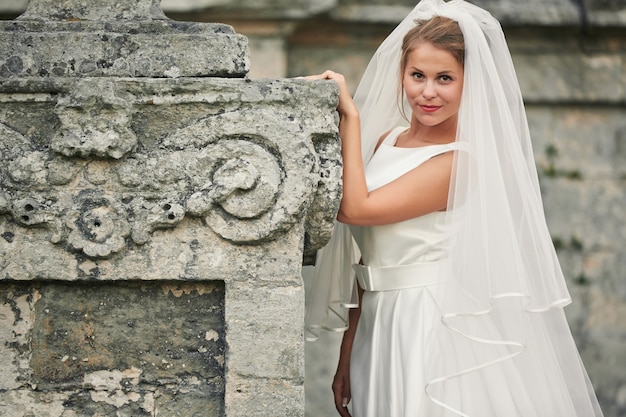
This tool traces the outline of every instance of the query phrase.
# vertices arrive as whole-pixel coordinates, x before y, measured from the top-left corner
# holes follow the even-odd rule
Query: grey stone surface
[[[161,4],[164,10],[175,13],[186,12],[191,12],[201,10],[207,10],[224,15],[236,16],[237,18],[292,19],[300,19],[324,12],[336,5],[337,0],[162,0]]]
[[[66,398],[62,407],[63,413],[114,415],[117,411],[135,415],[151,414],[160,409],[160,415],[177,415],[166,411],[174,402],[178,408],[185,404],[201,403],[202,407],[188,408],[188,415],[223,415],[225,348],[224,307],[224,282],[186,283],[120,283],[80,284],[56,283],[35,285],[2,283],[0,292],[3,309],[3,328],[19,328],[20,335],[1,347],[3,356],[13,369],[13,378],[3,380],[1,415],[20,415],[17,410],[32,409],[36,402],[20,401],[10,397],[19,389],[26,393],[29,383],[39,392],[54,392]]]
[[[622,158],[622,133],[624,129],[624,109],[618,106],[550,106],[534,104],[528,107],[529,120],[531,125],[547,220],[568,284],[573,301],[566,311],[576,341],[606,416],[622,416],[624,408],[622,393],[626,384],[623,371],[626,363],[623,346],[626,298],[623,243],[626,239],[623,208],[626,203]]]
[[[504,24],[523,25],[529,24],[538,25],[563,25],[580,24],[580,11],[574,2],[567,0],[531,0],[523,1],[483,0],[474,0],[470,2],[488,10]],[[332,12],[333,17],[342,20],[397,23],[404,18],[417,2],[412,0],[399,0],[395,1],[377,0],[340,0],[338,5]]]
[[[179,14],[187,14],[209,12],[226,18],[251,19],[303,19],[329,12],[335,19],[360,22],[398,23],[417,2],[413,0],[299,0],[295,1],[279,0],[161,0],[161,6],[166,13]],[[511,0],[473,0],[472,2],[488,10],[506,25],[569,26],[623,27],[626,21],[626,3],[622,0],[528,0],[523,2]],[[0,0],[0,13],[16,13],[25,11],[28,0]],[[159,15],[150,2],[159,2],[150,0],[142,10],[145,15]],[[32,0],[36,3],[50,0]],[[123,4],[116,10],[124,10]],[[59,2],[58,10],[63,5]]]
[[[74,10],[52,1],[59,9],[56,15],[51,10],[47,20],[41,16],[48,3],[41,0],[15,21],[0,21],[0,78],[23,77],[90,77],[107,76],[168,78],[210,76],[242,77],[248,72],[247,38],[234,32],[231,27],[223,24],[202,24],[190,22],[176,22],[163,18],[157,19],[144,15],[131,16],[126,20],[106,20],[109,16],[96,13],[88,14],[93,8],[77,8],[77,13],[70,13]],[[107,1],[102,0],[104,10],[118,10],[105,8]]]
[[[154,80],[128,79],[58,79],[43,81],[10,79],[0,83],[3,163],[0,167],[2,188],[0,266],[3,280],[73,281],[78,280],[118,281],[221,280],[226,283],[227,340],[228,344],[225,404],[225,415],[301,415],[304,406],[303,377],[304,372],[302,331],[303,295],[300,273],[306,224],[311,250],[325,243],[337,206],[340,177],[335,121],[331,111],[337,94],[330,83],[313,84],[303,81],[264,81],[213,79],[210,83],[200,79]],[[83,123],[88,116],[95,122],[101,110],[124,113],[125,129]],[[15,400],[13,391],[4,397],[9,409],[36,410],[42,398]],[[136,140],[121,155],[101,150],[117,148],[120,130]],[[166,397],[158,396],[154,408],[162,415],[179,415],[158,404]],[[190,397],[186,411],[206,400]],[[100,104],[123,96],[126,105]],[[32,120],[49,120],[33,130]],[[23,363],[29,373],[38,364]],[[59,403],[71,398],[59,394]],[[80,136],[60,134],[66,130]]]
[[[137,20],[164,19],[165,16],[160,8],[160,0],[133,0],[129,1],[113,0],[29,0],[26,12],[20,18],[27,19],[50,20],[104,20],[108,21],[113,20]]]
[[[127,238],[136,245],[144,245],[154,230],[175,227],[186,215],[203,219],[217,235],[234,243],[252,243],[275,237],[291,228],[302,216],[309,204],[321,210],[309,218],[311,240],[317,248],[325,239],[315,236],[315,229],[327,233],[340,191],[337,146],[331,129],[335,122],[331,112],[317,119],[309,117],[313,109],[332,108],[332,85],[326,84],[327,95],[316,95],[320,87],[300,80],[280,82],[216,79],[209,83],[192,79],[139,81],[128,79],[91,79],[87,80],[56,79],[47,81],[0,81],[0,91],[7,92],[1,112],[3,156],[7,164],[0,169],[4,198],[11,201],[9,211],[15,221],[35,232],[48,230],[50,243],[65,245],[94,258],[106,258],[125,247]],[[22,119],[24,113],[52,121],[38,128],[35,135],[50,138],[50,149],[46,153],[30,138],[31,121]],[[81,236],[99,217],[102,236],[89,240]],[[319,185],[323,187],[314,198],[310,193]],[[28,187],[37,187],[36,194]]]
[[[593,102],[612,103],[623,105],[626,101],[626,79],[623,75],[626,62],[626,54],[613,51],[594,51],[583,54],[576,50],[568,51],[563,48],[559,52],[553,51],[538,51],[515,55],[515,62],[516,68],[520,74],[520,83],[526,102],[547,101],[565,101],[571,103],[589,103]]]
[[[327,240],[340,193],[340,170],[335,120],[331,110],[337,95],[331,83],[314,84],[304,81],[263,81],[214,79],[209,83],[199,79],[160,80],[59,78],[42,81],[13,79],[0,82],[1,118],[0,150],[6,163],[1,166],[0,271],[4,280],[29,280],[60,281],[93,280],[104,281],[223,280],[226,284],[227,365],[225,403],[226,415],[278,415],[293,416],[303,413],[304,346],[302,339],[303,292],[300,275],[306,225],[308,250],[316,249]],[[35,410],[40,399],[5,402]],[[124,121],[121,125],[85,123],[86,118]],[[134,139],[126,146],[117,146],[125,136]],[[34,128],[32,120],[48,120]],[[29,369],[37,368],[37,363],[23,364]],[[196,407],[201,395],[187,406]]]
[[[584,6],[584,17],[587,21],[589,25],[598,26],[623,26],[626,19],[626,3],[622,0],[583,0],[582,2]]]
[[[247,77],[247,40],[227,25],[173,22],[165,18],[154,0],[116,1],[33,0],[26,14],[13,22],[0,22],[0,158],[0,365],[0,414],[7,417],[138,416],[304,416],[304,292],[301,273],[302,258],[327,242],[340,196],[341,167],[335,115],[337,92],[333,83],[298,80],[252,80]]]
[[[0,13],[15,13],[19,14],[25,11],[30,0],[0,0]]]

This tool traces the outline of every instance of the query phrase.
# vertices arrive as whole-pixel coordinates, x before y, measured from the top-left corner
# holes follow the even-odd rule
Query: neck
[[[456,137],[457,121],[455,116],[435,126],[426,126],[413,119],[407,134],[407,141],[413,143],[425,145],[432,144],[447,144],[455,141]]]

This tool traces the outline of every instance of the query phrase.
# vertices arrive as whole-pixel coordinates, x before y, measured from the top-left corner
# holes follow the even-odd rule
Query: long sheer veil
[[[438,359],[424,365],[430,381],[425,388],[429,401],[420,415],[437,416],[516,416],[515,410],[524,410],[523,416],[578,417],[603,416],[565,319],[563,307],[571,302],[545,220],[528,126],[521,94],[511,57],[499,22],[483,9],[461,0],[422,0],[380,46],[367,67],[354,98],[361,112],[363,161],[370,161],[377,139],[390,128],[407,124],[399,110],[397,94],[401,42],[406,32],[420,20],[437,15],[448,17],[458,22],[465,39],[464,84],[456,139],[458,143],[447,209],[447,221],[454,231],[448,250],[452,271],[453,289],[436,294],[441,311],[438,326]],[[312,289],[307,293],[306,338],[315,341],[321,328],[340,332],[347,328],[347,309],[357,304],[353,272],[350,267],[360,257],[347,226],[337,222],[330,243],[318,252]],[[481,401],[465,397],[473,378],[486,378],[493,372],[511,373],[513,394],[504,387],[498,392],[471,394],[489,396],[502,395],[502,407],[492,412],[469,405]],[[527,403],[534,404],[534,413],[527,410]],[[518,404],[507,415],[508,404]]]

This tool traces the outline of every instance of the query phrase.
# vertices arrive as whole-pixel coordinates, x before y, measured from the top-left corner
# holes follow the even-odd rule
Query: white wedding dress
[[[531,328],[515,329],[505,335],[493,325],[499,314],[506,314],[508,319],[514,319],[515,312],[504,311],[482,317],[461,317],[462,328],[479,332],[469,337],[451,330],[441,323],[440,303],[462,295],[446,278],[446,244],[452,232],[445,224],[445,212],[436,212],[398,223],[380,226],[349,226],[354,238],[360,248],[363,266],[355,266],[361,287],[367,287],[362,299],[361,312],[351,354],[351,406],[353,417],[439,417],[443,416],[566,417],[585,414],[574,404],[553,393],[566,392],[568,381],[553,379],[562,372],[552,372],[559,364],[556,358],[542,358],[540,363],[525,362],[524,355],[516,356],[521,348],[513,343],[477,343],[476,337],[492,340],[515,340],[518,332],[546,333],[550,331],[539,317]],[[457,143],[413,148],[394,147],[395,141],[404,128],[396,128],[387,136],[366,167],[367,184],[370,191],[388,183],[434,156],[456,149]],[[571,377],[575,381],[586,380],[586,376],[573,371]],[[562,309],[544,314],[562,314]]]
[[[433,317],[437,310],[431,292],[436,284],[388,291],[366,291],[363,296],[359,320],[351,357],[351,385],[353,417],[394,417],[415,416],[423,400],[425,381],[423,373],[423,363],[431,354],[429,350],[437,347],[429,343]],[[363,264],[372,267],[393,267],[401,265],[436,263],[445,257],[446,230],[443,226],[445,212],[435,212],[395,224],[367,227],[349,226],[361,252]],[[415,148],[402,148],[393,146],[403,128],[396,128],[387,136],[366,167],[367,186],[370,191],[382,186],[436,155],[452,150],[454,144],[438,145]],[[433,277],[412,277],[429,280]]]

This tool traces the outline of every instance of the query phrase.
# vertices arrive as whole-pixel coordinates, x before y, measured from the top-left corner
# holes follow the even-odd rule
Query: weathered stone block
[[[530,0],[522,2],[495,0],[474,0],[473,3],[488,10],[504,24],[538,24],[542,25],[557,24],[579,24],[579,12],[574,4],[567,0]],[[342,0],[332,12],[333,17],[343,20],[374,22],[398,22],[404,18],[417,2],[412,0],[398,0],[394,1],[376,0]]]
[[[188,216],[201,218],[219,237],[236,244],[248,244],[274,238],[287,231],[299,220],[312,203],[316,208],[307,223],[311,228],[311,241],[317,247],[327,238],[340,191],[336,140],[331,132],[335,123],[332,116],[316,120],[309,117],[311,110],[333,106],[323,95],[316,99],[313,87],[302,81],[283,82],[236,80],[213,80],[210,85],[193,80],[139,82],[121,79],[114,81],[58,79],[39,83],[0,82],[0,89],[6,92],[0,116],[2,133],[0,149],[6,162],[0,169],[2,185],[3,211],[9,212],[15,222],[36,235],[46,234],[50,243],[94,259],[106,259],[130,245],[138,256],[156,230],[174,228]],[[32,124],[22,119],[23,114],[52,121],[36,129],[36,137],[32,137]],[[19,247],[15,227],[7,226],[13,243],[5,248]],[[37,137],[51,137],[49,148],[38,144]],[[102,126],[83,123],[87,114],[91,121],[107,120]],[[275,105],[271,109],[256,105],[264,100]],[[327,237],[318,238],[313,229],[323,231]],[[62,268],[77,268],[75,260]],[[54,271],[57,278],[67,275],[61,271]],[[17,279],[20,275],[9,274],[4,277]]]
[[[208,83],[201,79],[153,80],[87,78],[79,79],[60,78],[40,81],[0,80],[0,98],[5,104],[0,110],[0,150],[6,163],[0,166],[1,280],[43,280],[51,285],[40,289],[34,315],[32,344],[38,352],[20,359],[23,370],[8,372],[7,389],[20,390],[24,380],[40,389],[66,392],[63,409],[91,413],[137,413],[147,403],[162,416],[175,409],[166,399],[172,397],[192,415],[208,407],[230,415],[246,415],[232,401],[231,376],[245,385],[264,381],[261,387],[238,395],[281,397],[291,417],[303,409],[303,345],[303,292],[300,271],[305,241],[312,250],[325,243],[337,209],[341,174],[335,120],[332,114],[336,92],[332,83],[313,84],[298,79],[284,82],[216,79]],[[135,306],[134,300],[147,297],[145,287],[158,292],[167,280],[188,281],[220,280],[225,286],[225,336],[217,325],[192,341],[205,344],[206,334],[228,343],[221,354],[212,354],[207,346],[191,346],[182,331],[184,321],[202,306],[172,305],[171,315],[163,302],[151,302],[149,306]],[[95,388],[84,380],[93,377],[114,384],[154,384],[151,394],[139,389]],[[41,399],[36,391],[23,400],[5,399],[13,406],[33,410]],[[227,376],[206,372],[211,367],[227,366]],[[271,416],[279,405],[258,404]],[[59,281],[98,281],[89,287]],[[152,326],[137,334],[139,324],[149,320]],[[207,401],[209,394],[226,399],[222,402]],[[281,387],[270,395],[256,390]],[[50,121],[33,129],[32,120]],[[145,284],[128,286],[128,281],[140,280]],[[194,376],[180,377],[185,370]],[[116,286],[101,285],[115,280]],[[86,123],[103,119],[108,123]],[[51,317],[46,310],[60,312]]]
[[[247,40],[227,26],[173,22],[162,16],[156,0],[137,0],[120,3],[116,0],[34,0],[20,20],[0,23],[0,181],[0,323],[0,413],[9,417],[182,416],[303,416],[304,408],[303,286],[300,272],[305,252],[311,254],[328,240],[341,193],[341,167],[335,115],[337,87],[329,82],[247,79]]]
[[[227,401],[231,406],[229,415],[242,416],[247,416],[252,415],[262,417],[283,417],[302,416],[303,412],[302,405],[304,401],[304,388],[295,386],[286,380],[241,378],[230,374],[227,380],[227,385],[231,385],[235,388],[227,396]],[[250,414],[250,410],[254,410],[254,414]]]
[[[224,415],[225,363],[224,282],[185,283],[84,283],[80,285],[54,282],[34,284],[1,284],[0,297],[4,332],[0,338],[2,357],[14,374],[12,379],[3,379],[4,390],[34,387],[37,393],[56,392],[64,400],[64,412],[75,412],[79,415],[122,413],[141,413],[148,403],[162,402],[164,398],[176,398],[177,403],[202,403],[216,415]],[[4,406],[18,408],[19,400],[4,398]],[[159,415],[176,415],[163,410]],[[8,416],[21,414],[10,412]]]
[[[197,24],[155,22],[143,33],[136,33],[136,27],[117,27],[95,23],[60,23],[56,29],[63,32],[50,38],[49,27],[39,28],[40,23],[16,22],[0,24],[0,76],[4,78],[13,77],[41,77],[70,76],[85,77],[108,76],[170,78],[208,76],[244,76],[249,68],[245,53],[247,46],[247,38],[231,33],[232,29],[224,25],[213,25],[211,34],[204,26],[201,32],[194,28]],[[68,44],[76,45],[77,49],[65,50]],[[144,51],[139,45],[146,45],[150,48]]]
[[[38,287],[32,297],[36,298],[31,344],[32,348],[33,382],[41,389],[54,389],[93,375],[91,386],[105,385],[109,370],[134,369],[133,375],[141,376],[142,383],[160,385],[179,378],[201,378],[203,385],[221,385],[216,391],[223,390],[225,351],[224,306],[224,281],[188,284],[160,282],[89,284],[58,283]]]
[[[160,10],[158,0],[115,1],[111,0],[83,1],[73,0],[61,1],[31,0],[25,13],[15,20],[0,22],[0,77],[92,77],[105,76],[170,78],[208,76],[244,77],[249,67],[247,38],[234,32],[232,27],[222,24],[204,24],[189,22],[177,22],[167,19]]]
[[[624,167],[622,163],[624,159],[622,132],[626,130],[626,121],[623,116],[623,110],[617,107],[599,110],[590,106],[555,109],[548,106],[528,106],[528,116],[533,132],[535,157],[540,173],[547,177],[564,177],[577,180],[619,179],[623,178]]]
[[[621,0],[583,0],[582,4],[585,10],[589,23],[595,26],[622,26],[626,18],[626,4]]]
[[[131,1],[109,0],[29,0],[27,9],[22,18],[41,20],[109,20],[139,20],[162,19],[165,17],[160,8],[160,0],[138,0]]]
[[[231,374],[246,375],[261,379],[271,378],[303,381],[304,361],[296,352],[304,348],[300,323],[296,320],[277,320],[277,315],[286,314],[296,314],[298,318],[304,316],[304,289],[294,286],[278,288],[265,285],[257,285],[246,287],[229,287],[229,329],[233,335],[230,341],[244,348],[229,352],[232,362],[230,366]],[[245,327],[248,331],[241,331],[240,327]],[[253,308],[254,314],[250,313]]]
[[[541,101],[545,100],[583,102],[623,102],[626,95],[626,83],[622,75],[624,67],[624,56],[606,53],[597,53],[585,55],[573,51],[555,54],[551,53],[533,53],[526,55],[518,54],[514,57],[517,71],[521,74],[519,80],[525,99],[531,101]]]

